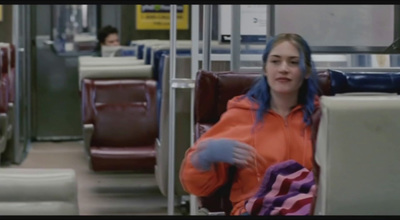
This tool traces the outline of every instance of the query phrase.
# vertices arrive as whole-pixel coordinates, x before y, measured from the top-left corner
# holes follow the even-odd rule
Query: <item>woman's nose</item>
[[[288,64],[285,62],[281,62],[281,64],[279,66],[279,70],[283,72],[287,72],[288,70]]]

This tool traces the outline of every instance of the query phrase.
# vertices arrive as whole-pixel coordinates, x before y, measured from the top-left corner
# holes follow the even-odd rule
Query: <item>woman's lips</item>
[[[277,78],[276,81],[283,82],[287,82],[292,81],[288,78],[282,78],[284,77],[281,78]]]

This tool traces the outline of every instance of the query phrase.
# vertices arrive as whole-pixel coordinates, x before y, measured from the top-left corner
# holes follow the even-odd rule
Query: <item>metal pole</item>
[[[231,22],[231,58],[230,65],[231,71],[235,72],[239,71],[240,65],[240,57],[241,39],[241,35],[240,31],[241,27],[240,28],[241,20],[241,14],[240,5],[232,5]]]
[[[199,58],[199,44],[198,46],[199,38],[199,5],[192,5],[191,16],[191,39],[192,43],[191,54],[191,79],[194,80],[196,79],[196,74],[199,69],[199,64],[198,66]],[[191,128],[190,135],[191,133],[190,142],[192,147],[194,143],[194,135],[195,131],[194,126],[194,98],[195,100],[194,92],[194,88],[191,91],[191,100],[190,107],[191,105],[190,118],[190,130]],[[198,207],[198,201],[196,195],[190,195],[190,215],[197,215]]]
[[[174,215],[174,209],[175,205],[174,198],[175,195],[174,190],[175,170],[174,166],[175,160],[175,89],[170,85],[173,83],[170,83],[169,93],[170,91],[169,100],[169,148],[168,171],[168,215]],[[176,25],[177,5],[171,5],[170,8],[170,82],[174,81],[176,74]]]
[[[13,18],[12,21],[12,42],[15,48],[15,77],[14,81],[15,91],[14,111],[14,115],[13,134],[14,142],[13,144],[14,158],[12,158],[13,161],[17,161],[17,156],[20,143],[20,118],[19,118],[21,106],[21,99],[19,99],[21,90],[20,86],[21,76],[21,72],[20,60],[21,58],[20,53],[23,53],[23,49],[20,49],[21,46],[20,41],[20,32],[19,13],[20,7],[23,7],[23,5],[12,5]],[[24,18],[24,14],[23,16],[20,18]]]
[[[209,70],[211,69],[210,60],[211,50],[210,46],[211,40],[211,32],[212,28],[211,24],[212,20],[212,9],[211,5],[204,5],[203,8],[203,49],[202,53],[203,53],[202,69],[205,70]]]
[[[275,35],[275,5],[267,5],[266,20],[267,18],[266,23],[267,24],[266,26],[267,30],[266,31],[267,34],[266,39],[267,43],[269,39]]]

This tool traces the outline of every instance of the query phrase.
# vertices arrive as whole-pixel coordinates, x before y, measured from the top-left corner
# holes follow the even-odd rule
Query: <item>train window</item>
[[[241,39],[239,65],[239,70],[248,70],[257,71],[262,70],[261,56],[268,37],[267,33],[273,36],[279,33],[287,32],[298,33],[308,41],[313,51],[313,59],[317,69],[334,68],[387,68],[400,66],[400,55],[395,51],[387,51],[400,31],[396,18],[400,17],[398,6],[392,5],[240,5],[240,33]],[[223,53],[224,49],[231,50],[230,39],[232,32],[232,5],[212,5],[212,22],[211,39],[215,44],[211,43],[211,62],[216,63],[221,61],[230,62],[230,53]],[[202,7],[200,7],[199,20],[199,39],[202,40],[203,24],[203,18]],[[229,64],[223,66],[229,71]]]
[[[363,52],[368,53],[381,52],[386,48],[394,41],[395,25],[395,10],[394,5],[275,5],[275,34],[285,32],[294,32],[300,34],[309,42],[312,47],[322,51],[357,53]]]
[[[97,30],[97,5],[52,5],[52,33],[53,47],[59,55],[73,53],[84,54],[93,51],[97,43],[97,38],[96,34]]]

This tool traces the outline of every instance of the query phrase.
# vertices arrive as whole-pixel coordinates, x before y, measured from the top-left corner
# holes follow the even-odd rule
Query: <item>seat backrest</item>
[[[151,61],[152,59],[151,66],[152,64],[153,79],[160,82],[162,80],[162,76],[161,76],[164,64],[164,60],[162,60],[162,56],[165,55],[169,55],[169,49],[164,48],[162,49],[157,49],[152,52]],[[184,55],[182,56],[189,55],[190,55],[190,49],[181,48],[177,48],[176,51],[176,55],[179,56]]]
[[[1,50],[3,55],[2,58],[2,69],[1,71],[2,75],[8,75],[9,69],[10,69],[9,66],[10,65],[9,62],[9,52],[8,47],[1,46]]]
[[[327,69],[329,70],[319,73],[319,85],[321,89],[323,95],[328,95],[330,96],[342,93],[369,92],[394,93],[400,94],[400,72],[342,72],[342,71]]]
[[[243,94],[252,86],[255,81],[262,74],[258,73],[213,72],[210,72],[201,70],[197,74],[195,90],[195,141],[218,121],[222,113],[226,111],[226,107],[228,100],[238,95]],[[229,215],[232,208],[232,205],[229,199],[230,188],[232,181],[228,180],[226,184],[218,189],[214,194],[206,197],[200,197],[201,206],[207,209],[211,212],[215,212],[224,211],[226,215]],[[229,177],[232,178],[236,170],[231,168]]]
[[[9,93],[9,101],[13,103],[14,103],[15,95],[15,64],[16,60],[15,47],[13,44],[10,44],[10,56],[11,54],[10,61],[10,66],[9,81],[10,79],[9,86],[10,84]]]
[[[77,180],[75,172],[73,169],[32,169],[10,168],[0,168],[0,199],[0,215],[59,215],[79,215]]]
[[[0,43],[1,53],[2,53],[1,68],[1,76],[0,74],[1,82],[1,90],[4,91],[3,95],[8,96],[4,99],[1,100],[3,100],[7,103],[13,100],[14,97],[13,94],[9,94],[14,91],[12,90],[14,89],[13,82],[10,75],[13,73],[11,73],[12,71],[10,61],[11,52],[10,51],[10,44],[6,43]],[[0,111],[8,109],[8,107],[5,109],[0,109]]]
[[[226,106],[228,101],[235,96],[243,94],[251,87],[257,78],[261,76],[261,73],[254,72],[252,73],[219,72],[211,72],[202,70],[198,72],[196,80],[195,97],[195,141],[212,126],[218,121],[222,113],[226,112]]]
[[[315,159],[320,168],[314,214],[319,215],[399,215],[400,211],[398,207],[400,187],[398,183],[400,179],[399,171],[400,163],[399,157],[400,151],[399,145],[400,139],[398,132],[400,128],[400,95],[389,96],[383,96],[322,96],[321,102],[322,115],[320,121],[316,145]]]
[[[156,82],[152,80],[140,80],[124,79],[112,80],[90,79],[84,79],[82,91],[82,118],[84,124],[94,124],[94,131],[90,146],[140,146],[153,145],[158,133],[158,126],[156,118]]]

